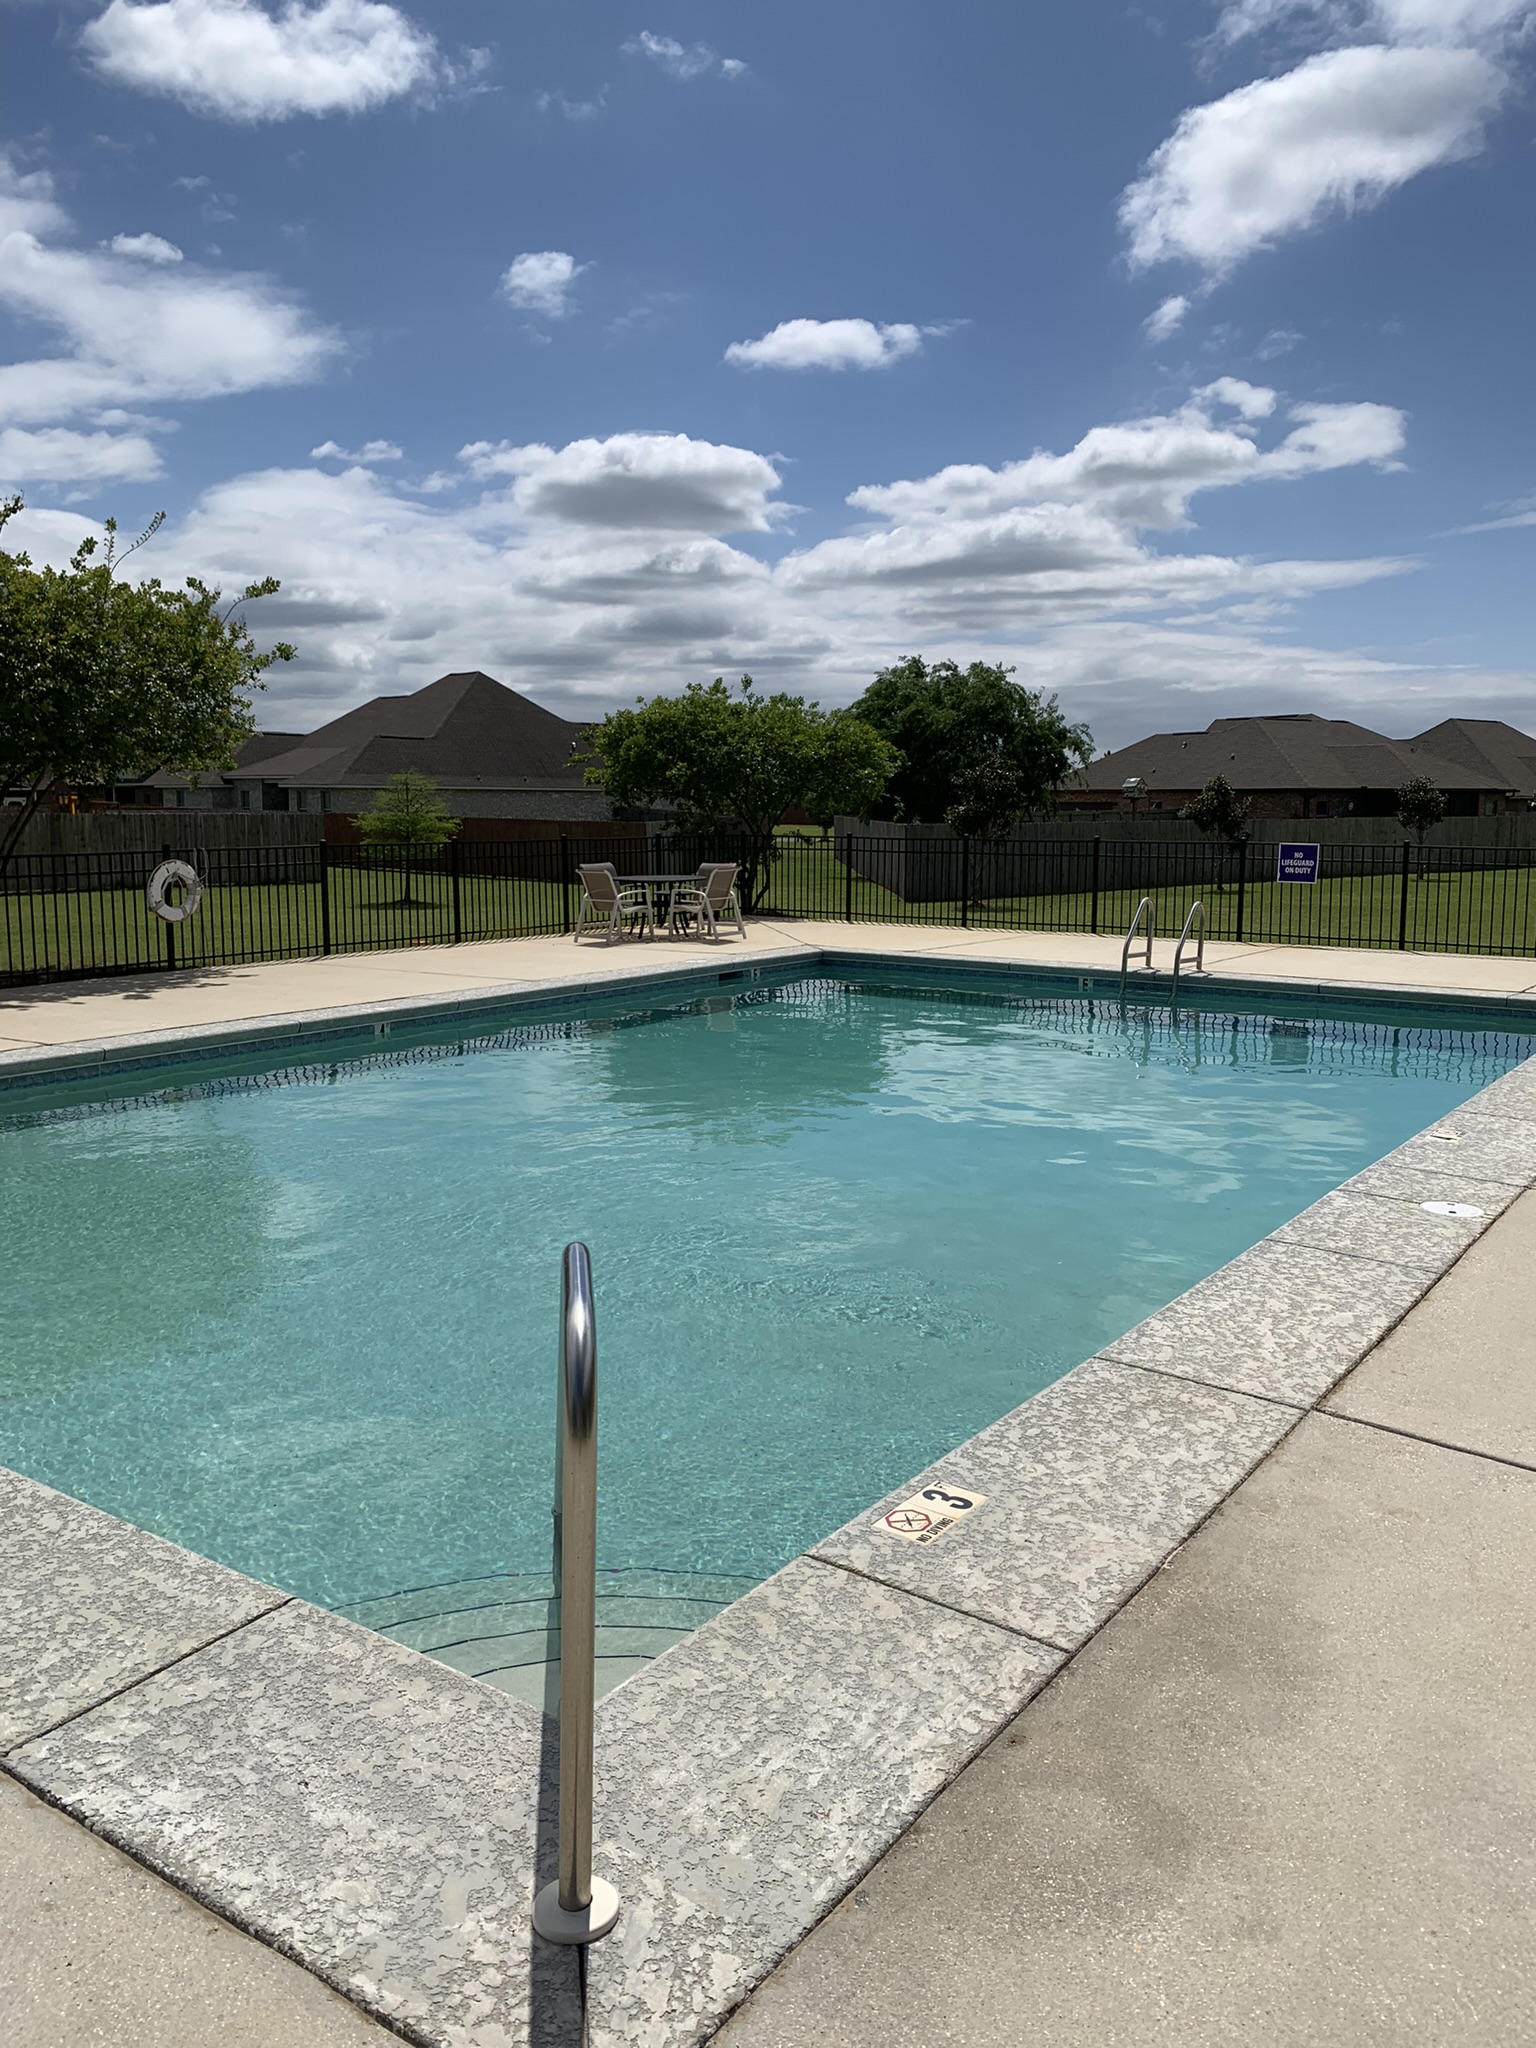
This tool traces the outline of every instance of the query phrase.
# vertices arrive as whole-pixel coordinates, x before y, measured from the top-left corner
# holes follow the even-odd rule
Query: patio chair
[[[707,863],[700,866],[695,882],[676,885],[672,890],[668,921],[669,934],[677,936],[689,917],[696,918],[700,934],[707,926],[711,939],[719,939],[718,919],[733,918],[742,937],[746,936],[737,885],[739,868],[737,863]]]
[[[638,927],[643,932],[653,928],[649,890],[642,886],[620,884],[612,863],[581,864],[577,870],[582,882],[582,895],[577,914],[574,938],[577,942],[589,925],[603,925],[608,940]]]

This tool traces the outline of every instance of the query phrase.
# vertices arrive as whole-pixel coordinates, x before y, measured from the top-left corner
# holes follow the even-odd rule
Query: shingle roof
[[[1536,799],[1536,739],[1503,721],[1451,718],[1418,735],[1412,743],[1452,762],[1491,775],[1505,790]]]
[[[580,788],[584,771],[571,765],[571,754],[584,728],[553,714],[479,671],[449,674],[411,695],[377,697],[304,736],[295,736],[292,747],[248,764],[244,759],[229,779],[271,781],[299,787],[374,788],[394,773],[414,769],[448,786],[536,783]]]
[[[1202,732],[1160,733],[1099,758],[1070,780],[1068,787],[1118,793],[1125,779],[1139,776],[1150,792],[1197,790],[1219,773],[1238,791],[1340,791],[1395,788],[1422,774],[1446,790],[1501,790],[1508,785],[1485,771],[1447,759],[1414,742],[1395,741],[1351,721],[1301,715],[1217,719]]]

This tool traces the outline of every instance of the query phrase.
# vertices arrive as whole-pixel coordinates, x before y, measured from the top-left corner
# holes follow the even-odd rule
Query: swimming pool
[[[757,1580],[1526,1056],[1528,1035],[1409,1012],[1129,1011],[1095,996],[821,974],[544,1014],[469,1038],[425,1030],[377,1055],[179,1067],[104,1099],[34,1089],[0,1123],[0,1227],[8,1253],[0,1295],[0,1461],[308,1599],[403,1623],[433,1604],[395,1596],[502,1577],[532,1594],[547,1567],[559,1249],[574,1236],[593,1247],[602,1380],[600,1559],[612,1597],[670,1584],[702,1613]]]

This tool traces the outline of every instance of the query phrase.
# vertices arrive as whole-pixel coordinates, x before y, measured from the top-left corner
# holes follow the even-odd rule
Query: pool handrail
[[[1147,920],[1144,936],[1145,964],[1149,971],[1153,966],[1153,942],[1156,926],[1156,910],[1150,895],[1143,895],[1137,907],[1123,945],[1119,989],[1120,1001],[1124,1000],[1127,983],[1130,953],[1144,914]]]
[[[597,1451],[597,1352],[590,1252],[584,1243],[572,1242],[563,1253],[555,1494],[555,1563],[560,1612],[559,1699],[558,1877],[538,1892],[533,1905],[533,1927],[544,1939],[564,1945],[585,1945],[607,1934],[618,1919],[619,1901],[614,1887],[591,1874],[595,1676],[595,1590]]]
[[[1182,927],[1176,947],[1173,965],[1171,1005],[1176,1007],[1179,981],[1184,950],[1197,917],[1199,922],[1196,946],[1195,972],[1203,972],[1203,954],[1207,922],[1205,907],[1202,901],[1197,899],[1192,905]]]

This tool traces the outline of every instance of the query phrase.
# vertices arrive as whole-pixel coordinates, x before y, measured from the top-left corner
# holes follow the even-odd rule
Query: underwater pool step
[[[531,1704],[544,1705],[560,1643],[560,1605],[549,1574],[503,1574],[402,1591],[338,1606],[341,1615]],[[599,1570],[596,1585],[596,1693],[599,1698],[754,1586],[752,1577],[637,1568]]]

